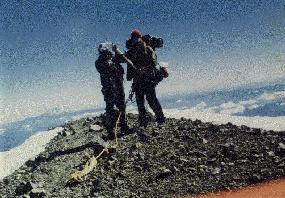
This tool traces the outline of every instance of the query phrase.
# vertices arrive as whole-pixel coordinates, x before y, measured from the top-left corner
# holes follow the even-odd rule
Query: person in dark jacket
[[[102,91],[106,105],[106,113],[105,126],[107,130],[107,134],[106,139],[113,139],[115,136],[113,131],[115,124],[117,118],[116,118],[114,106],[116,106],[120,113],[120,118],[119,123],[121,128],[121,132],[125,132],[128,128],[126,117],[126,111],[125,96],[123,84],[123,78],[124,70],[120,63],[124,62],[120,54],[115,53],[114,57],[112,53],[108,48],[108,45],[103,43],[99,45],[98,52],[99,50],[99,56],[95,63],[96,68],[100,75],[101,83],[102,87]]]
[[[144,99],[145,97],[151,108],[155,114],[157,123],[161,124],[165,122],[164,112],[163,114],[162,108],[156,96],[155,88],[158,82],[155,68],[157,64],[157,59],[156,55],[154,51],[151,47],[147,46],[145,42],[138,36],[137,41],[131,49],[126,52],[126,57],[131,60],[136,69],[133,67],[128,67],[127,76],[127,80],[133,80],[132,88],[135,93],[136,97],[136,102],[138,107],[139,117],[139,125],[146,127],[148,121],[146,117],[146,111],[144,103],[145,101]]]

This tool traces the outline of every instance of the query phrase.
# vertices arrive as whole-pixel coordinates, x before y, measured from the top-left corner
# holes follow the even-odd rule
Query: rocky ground
[[[100,137],[106,132],[102,127],[102,116],[82,119],[65,124],[63,131],[46,146],[46,150],[33,160],[28,161],[18,170],[0,182],[0,197],[129,197],[176,197],[204,193],[245,186],[285,176],[285,132],[265,131],[261,129],[255,129],[244,126],[236,126],[230,123],[219,125],[215,125],[211,123],[204,123],[198,120],[168,118],[164,125],[158,126],[152,121],[146,129],[136,127],[137,115],[129,114],[128,119],[132,129],[129,134],[119,137],[119,146],[110,150],[109,154],[104,154],[100,159],[96,170],[90,173],[82,182],[66,186],[65,181],[73,173],[81,169],[91,156],[97,155],[106,146],[115,142],[106,142]]]

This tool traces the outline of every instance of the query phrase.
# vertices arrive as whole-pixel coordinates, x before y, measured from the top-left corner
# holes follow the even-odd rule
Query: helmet
[[[105,55],[112,55],[112,53],[109,49],[109,45],[111,44],[107,43],[100,43],[98,49],[99,53]]]
[[[137,29],[133,29],[135,30],[132,30],[131,34],[131,38],[136,38],[137,39],[142,37],[142,36],[141,32]]]

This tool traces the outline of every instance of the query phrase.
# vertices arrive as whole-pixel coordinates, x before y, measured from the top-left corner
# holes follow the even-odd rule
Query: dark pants
[[[151,108],[155,114],[156,118],[156,119],[158,122],[164,120],[165,118],[163,113],[162,108],[156,96],[155,87],[156,86],[152,86],[150,87],[140,87],[135,89],[136,99],[137,104],[138,108],[139,116],[139,120],[140,124],[145,126],[147,123],[146,117],[146,113],[145,104],[144,106],[145,101],[144,97],[146,96],[146,99]]]
[[[119,123],[121,127],[123,127],[127,125],[126,118],[126,112],[125,95],[123,86],[123,82],[119,81],[121,82],[116,82],[112,87],[108,87],[104,89],[104,86],[102,90],[102,91],[106,105],[106,117],[105,124],[106,128],[109,133],[112,132],[114,127],[117,120],[117,115],[115,111],[114,106],[116,106],[121,114]]]

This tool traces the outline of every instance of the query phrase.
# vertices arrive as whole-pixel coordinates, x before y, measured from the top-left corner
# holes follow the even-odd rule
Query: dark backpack
[[[152,36],[148,34],[143,36],[142,35],[142,39],[146,44],[146,45],[151,47],[154,51],[156,48],[160,48],[163,47],[163,39],[159,37],[155,36]],[[131,39],[131,38],[126,41],[126,48],[129,49],[130,49],[136,44],[137,40]]]

